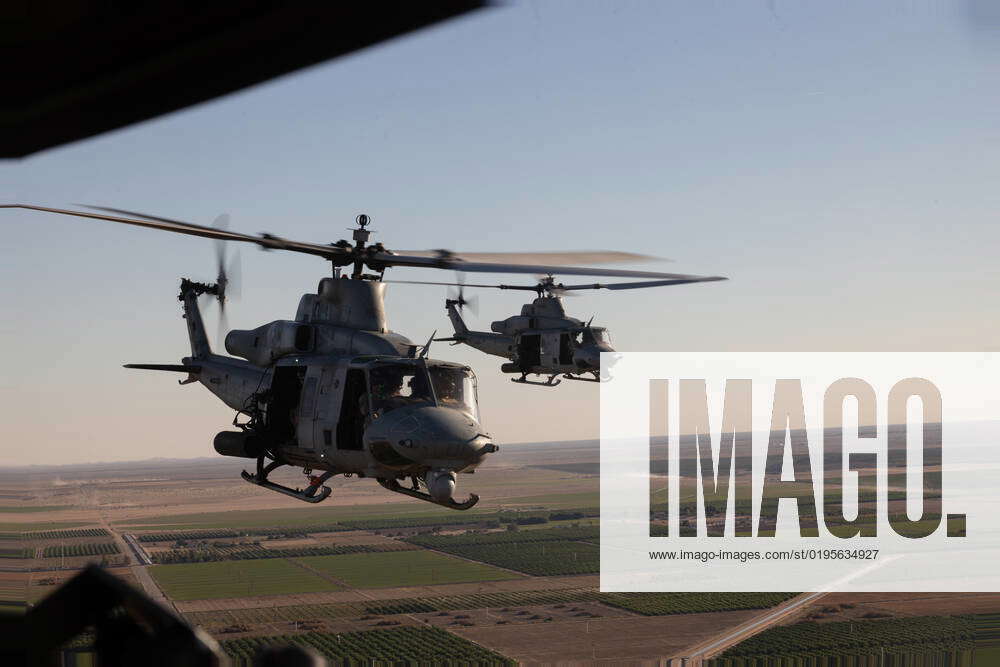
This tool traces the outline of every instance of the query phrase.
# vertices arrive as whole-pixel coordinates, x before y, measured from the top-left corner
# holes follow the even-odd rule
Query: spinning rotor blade
[[[474,297],[466,298],[464,294],[465,283],[463,282],[455,283],[458,287],[457,293],[449,291],[449,299],[456,301],[460,311],[467,307],[474,315],[478,315],[478,297]]]
[[[238,252],[231,258],[227,258],[227,250],[226,241],[216,238],[215,243],[217,276],[216,283],[218,290],[216,297],[219,311],[216,340],[220,347],[224,346],[225,335],[228,331],[228,320],[226,305],[228,301],[239,298],[240,288],[240,258]],[[222,231],[228,230],[230,219],[228,213],[217,216],[212,228]]]
[[[20,208],[93,219],[110,221],[214,239],[254,243],[265,249],[280,249],[320,256],[332,260],[349,257],[351,250],[338,247],[293,241],[266,234],[255,236],[179,221],[123,210],[88,206],[90,208],[145,218],[141,220],[86,212],[52,208],[26,204],[0,204],[0,208]]]
[[[284,250],[319,256],[338,266],[355,263],[358,274],[362,264],[379,273],[390,267],[399,266],[452,270],[462,272],[526,274],[550,274],[641,278],[693,282],[722,279],[658,272],[567,266],[561,263],[567,261],[609,262],[650,260],[648,256],[629,253],[596,251],[580,253],[471,253],[461,257],[446,250],[409,254],[395,253],[385,249],[379,244],[368,246],[350,246],[346,242],[326,245],[294,241],[267,234],[256,236],[135,212],[105,207],[87,207],[100,211],[131,216],[127,217],[54,208],[25,204],[0,204],[0,208],[18,208],[121,223],[225,241],[253,243],[265,249]],[[505,262],[469,261],[469,259],[505,259]],[[536,289],[520,286],[491,286],[506,289]],[[548,264],[527,264],[522,261],[548,260]]]
[[[394,251],[395,254],[416,257],[438,258],[449,257],[466,261],[496,263],[515,265],[542,263],[547,265],[560,266],[572,263],[598,264],[603,263],[623,263],[653,261],[671,261],[662,258],[634,253],[615,251],[527,252],[465,252],[442,250],[427,250],[423,251]]]
[[[728,280],[728,278],[719,276],[704,276],[673,274],[662,274],[676,276],[672,278],[661,280],[603,284],[599,283],[571,285],[553,284],[549,287],[554,291],[564,291],[594,289],[622,290],[705,282]],[[482,288],[492,288],[506,290],[537,291],[543,288],[541,284],[533,285],[481,284],[399,280],[386,280],[382,282],[391,283],[435,285]]]
[[[534,291],[535,287],[503,285],[487,284],[481,284],[444,282],[424,281],[394,280],[386,280],[381,281],[386,283],[405,284],[437,285],[444,286],[484,288],[512,289],[519,290],[529,290]]]
[[[562,291],[596,289],[621,290],[647,288],[654,287],[717,281],[728,280],[728,278],[717,276],[688,276],[687,278],[679,279],[603,284],[598,283],[590,284],[568,285],[557,284],[552,287],[557,290]]]
[[[463,272],[549,274],[576,275],[670,279],[686,279],[692,277],[680,274],[627,270],[568,266],[469,262],[453,256],[442,256],[431,258],[398,255],[382,252],[373,254],[368,261],[370,266],[380,267],[391,266],[403,266],[446,269]]]

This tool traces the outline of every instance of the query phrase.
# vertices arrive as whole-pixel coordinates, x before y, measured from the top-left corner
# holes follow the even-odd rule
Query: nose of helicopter
[[[609,345],[605,343],[595,343],[579,347],[574,353],[573,360],[576,367],[581,370],[591,371],[596,371],[600,369],[601,357],[601,353],[612,353],[616,351]]]
[[[453,408],[438,406],[409,406],[390,411],[371,423],[364,436],[374,451],[377,443],[388,443],[396,454],[411,462],[436,468],[459,470],[479,464],[487,454],[498,450],[489,434],[483,432],[478,422],[467,412]]]

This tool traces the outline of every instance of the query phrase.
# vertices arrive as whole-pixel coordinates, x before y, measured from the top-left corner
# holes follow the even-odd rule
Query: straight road
[[[704,661],[732,646],[778,623],[828,594],[827,590],[802,594],[766,611],[757,617],[728,631],[724,634],[710,639],[687,649],[682,653],[687,657],[671,659],[671,667],[675,665],[686,667],[700,667]]]

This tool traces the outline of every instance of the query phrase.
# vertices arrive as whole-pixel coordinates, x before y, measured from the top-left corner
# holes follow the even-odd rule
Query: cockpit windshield
[[[372,410],[378,412],[388,412],[399,407],[410,405],[425,404],[432,405],[434,401],[424,364],[409,364],[390,362],[381,362],[369,368],[369,391]]]
[[[479,420],[476,379],[471,370],[459,366],[434,363],[403,363],[391,361],[379,361],[368,368],[369,390],[371,408],[374,412],[385,413],[400,407],[414,405],[436,405],[455,408],[470,413],[475,419]]]
[[[476,379],[470,369],[448,365],[428,365],[428,369],[438,405],[445,407],[452,407],[468,412],[478,421],[479,417],[478,409]]]
[[[595,327],[588,327],[583,330],[583,343],[588,344],[595,344],[593,343],[610,345],[611,343],[610,336],[605,328]]]

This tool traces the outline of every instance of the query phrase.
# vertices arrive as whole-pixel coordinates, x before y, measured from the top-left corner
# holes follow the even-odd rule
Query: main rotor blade
[[[449,282],[417,281],[401,280],[387,280],[381,281],[386,283],[405,284],[438,285],[443,286],[462,287],[485,288],[520,290],[537,291],[535,286],[484,284],[461,283]]]
[[[416,257],[440,258],[479,262],[499,263],[516,265],[525,264],[542,264],[560,266],[576,263],[588,264],[644,262],[651,261],[672,261],[662,258],[628,252],[593,250],[588,251],[518,252],[464,252],[443,250],[397,251],[393,250],[395,254]]]
[[[600,283],[569,285],[556,283],[551,286],[552,291],[565,291],[595,289],[622,290],[646,288],[685,284],[728,280],[728,278],[719,276],[701,276],[689,275],[682,277],[662,280],[620,283]],[[507,290],[537,291],[545,288],[539,285],[478,284],[423,281],[393,280],[382,280],[386,283],[437,285],[461,287],[488,288]]]
[[[636,289],[705,282],[728,280],[728,278],[719,276],[688,276],[687,278],[679,279],[634,282],[603,284],[598,283],[590,284],[568,285],[557,284],[552,287],[561,291],[595,289],[621,290]]]
[[[369,266],[376,268],[387,266],[403,266],[446,269],[464,272],[579,275],[665,279],[687,279],[693,276],[681,274],[626,270],[567,266],[470,262],[455,258],[444,256],[432,258],[398,255],[386,253],[374,253],[367,261]]]
[[[0,204],[0,208],[18,208],[121,223],[208,238],[253,243],[265,249],[277,249],[310,254],[333,260],[345,258],[351,251],[339,247],[293,241],[266,234],[255,236],[185,222],[128,212],[127,214],[147,218],[142,220],[78,211],[59,209],[26,204]],[[106,209],[113,212],[119,212],[114,209]],[[103,211],[100,207],[91,207]]]

